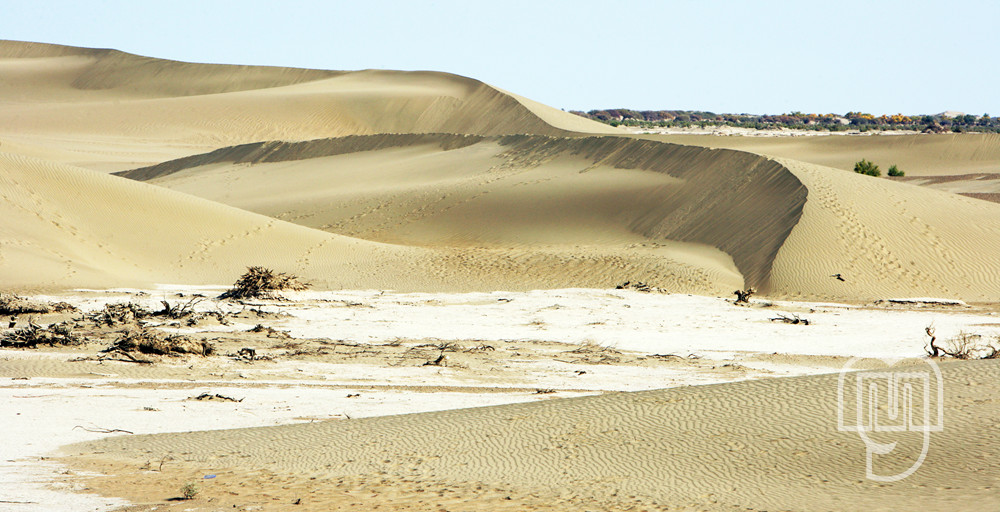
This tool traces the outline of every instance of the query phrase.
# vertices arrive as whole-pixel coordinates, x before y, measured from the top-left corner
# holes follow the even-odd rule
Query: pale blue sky
[[[93,1],[0,0],[0,38],[111,48],[149,56],[199,62],[279,65],[333,69],[374,68],[447,71],[476,78],[558,108],[587,110],[596,108],[681,109],[758,113],[809,112],[934,113],[947,110],[1000,115],[1000,1],[717,1],[383,1],[298,1],[270,2],[249,0]]]

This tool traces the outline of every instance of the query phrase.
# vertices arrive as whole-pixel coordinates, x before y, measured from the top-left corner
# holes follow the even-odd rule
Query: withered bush
[[[253,266],[248,269],[236,282],[233,287],[222,294],[220,298],[244,299],[249,298],[271,298],[278,297],[277,292],[283,290],[304,290],[308,288],[307,284],[300,281],[297,276],[278,272],[263,267]]]

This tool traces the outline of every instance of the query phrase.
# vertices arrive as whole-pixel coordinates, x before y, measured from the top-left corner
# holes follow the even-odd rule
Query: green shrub
[[[184,484],[181,488],[182,498],[185,500],[189,500],[194,498],[200,491],[199,487],[196,482],[191,481]]]
[[[888,170],[888,176],[893,177],[901,177],[905,175],[904,171],[899,170],[897,166],[893,163]]]
[[[855,163],[854,172],[865,175],[877,177],[881,175],[881,171],[880,171],[878,166],[872,162],[863,159]]]

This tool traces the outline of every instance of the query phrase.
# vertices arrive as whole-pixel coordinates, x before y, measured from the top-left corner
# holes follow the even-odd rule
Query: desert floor
[[[884,497],[902,495],[942,503],[992,488],[988,481],[950,484],[947,490],[926,487],[925,478],[958,471],[944,454],[982,441],[958,437],[934,443],[926,467],[900,485],[884,487],[864,479],[864,445],[856,433],[836,431],[836,375],[853,356],[856,368],[879,368],[882,358],[922,358],[930,325],[943,340],[963,332],[989,339],[1000,333],[997,307],[932,301],[857,305],[757,300],[739,307],[730,299],[621,290],[563,290],[446,294],[371,291],[286,292],[287,300],[219,301],[220,287],[163,287],[151,290],[81,291],[33,299],[72,303],[79,311],[38,315],[30,320],[41,325],[70,320],[86,343],[58,349],[7,349],[0,351],[0,392],[13,416],[4,431],[19,442],[3,446],[1,473],[6,484],[0,499],[18,510],[223,510],[417,509],[656,509],[665,507],[770,509],[825,509],[857,499],[892,508]],[[137,356],[138,361],[107,349],[123,332],[142,327],[213,343],[214,355]],[[992,404],[993,385],[980,379],[996,369],[991,361],[946,364],[948,425],[968,415],[951,400],[953,390],[975,404]],[[778,478],[757,464],[778,464],[784,450],[802,459],[760,493],[759,477]],[[107,305],[133,303],[151,314],[143,318],[101,316]],[[804,502],[795,495],[826,479],[830,501]],[[196,499],[177,501],[182,486],[195,480],[200,488]],[[710,384],[747,382],[732,393]],[[719,430],[699,438],[702,424]],[[182,312],[166,315],[163,301]],[[994,464],[978,456],[972,464]],[[807,416],[804,426],[789,420]]]

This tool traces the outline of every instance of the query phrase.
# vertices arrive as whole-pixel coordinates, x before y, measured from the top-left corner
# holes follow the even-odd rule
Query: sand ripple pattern
[[[947,393],[946,430],[933,438],[930,456],[919,471],[901,482],[881,484],[864,479],[864,448],[857,434],[836,431],[836,375],[776,379],[556,400],[494,407],[278,427],[117,438],[69,448],[72,453],[137,461],[156,460],[168,453],[206,469],[232,467],[253,468],[325,481],[368,475],[391,480],[445,483],[468,490],[480,484],[543,496],[569,496],[615,508],[638,502],[719,510],[734,507],[749,510],[938,509],[948,502],[962,510],[985,510],[1000,506],[995,488],[1000,471],[999,429],[1000,401],[982,398],[1000,393],[1000,364],[994,360],[942,365]],[[921,446],[904,436],[892,456],[894,461],[914,461]]]

